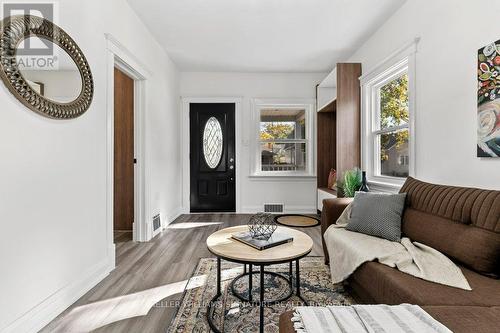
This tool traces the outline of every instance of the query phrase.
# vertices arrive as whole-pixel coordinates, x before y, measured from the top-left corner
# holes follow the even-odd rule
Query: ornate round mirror
[[[29,15],[8,17],[2,21],[0,28],[0,76],[10,92],[26,106],[30,109],[47,117],[58,119],[76,118],[85,112],[90,106],[93,95],[93,81],[90,68],[82,52],[72,38],[60,28],[51,22],[39,17]]]
[[[37,63],[30,62],[31,59],[16,53],[16,60],[19,71],[24,79],[36,93],[56,103],[70,103],[76,100],[81,93],[82,89],[82,78],[77,66],[73,59],[63,50],[59,46],[54,44],[53,47],[54,58],[57,62],[51,62],[44,60]],[[29,37],[22,41],[20,45],[24,44],[35,45],[44,43],[39,37]],[[39,65],[49,67],[40,69]]]

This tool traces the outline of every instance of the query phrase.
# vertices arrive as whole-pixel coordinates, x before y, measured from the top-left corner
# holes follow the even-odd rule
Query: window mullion
[[[405,125],[390,127],[385,129],[377,130],[373,131],[373,134],[377,135],[390,133],[392,132],[396,132],[404,129],[408,129],[409,128],[408,124],[405,124]]]
[[[309,141],[306,139],[291,139],[289,140],[278,139],[274,140],[259,140],[259,142],[264,143],[278,143],[276,144],[285,143],[306,143]]]

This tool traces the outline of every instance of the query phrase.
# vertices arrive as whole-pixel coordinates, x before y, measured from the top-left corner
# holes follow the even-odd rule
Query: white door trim
[[[152,236],[152,223],[148,223],[150,208],[150,176],[148,158],[146,147],[146,89],[148,79],[151,75],[149,70],[122,44],[110,34],[105,34],[107,45],[107,73],[107,123],[106,127],[107,137],[107,193],[106,197],[107,215],[107,240],[114,260],[113,219],[113,179],[114,161],[114,67],[120,69],[134,80],[134,149],[137,162],[134,169],[134,214],[133,241],[148,241]]]
[[[240,193],[241,187],[241,166],[240,161],[242,153],[241,120],[241,111],[242,97],[181,97],[182,102],[181,111],[181,147],[182,169],[182,211],[185,215],[190,212],[190,161],[189,157],[190,151],[189,111],[189,105],[192,103],[235,103],[235,161],[236,175],[235,194],[236,212],[241,213],[241,197]]]

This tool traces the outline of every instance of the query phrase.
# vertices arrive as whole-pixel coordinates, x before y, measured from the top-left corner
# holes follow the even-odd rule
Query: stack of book
[[[259,250],[263,250],[293,241],[293,237],[286,234],[274,232],[269,239],[265,240],[266,239],[260,239],[252,238],[250,232],[242,232],[238,233],[232,234],[232,238]]]

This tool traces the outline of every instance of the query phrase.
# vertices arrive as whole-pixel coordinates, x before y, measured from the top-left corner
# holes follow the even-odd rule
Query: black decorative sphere
[[[257,239],[261,239],[266,240],[270,238],[273,233],[277,228],[277,225],[272,215],[267,213],[257,213],[250,218],[248,225],[250,234],[251,234],[252,238]]]

